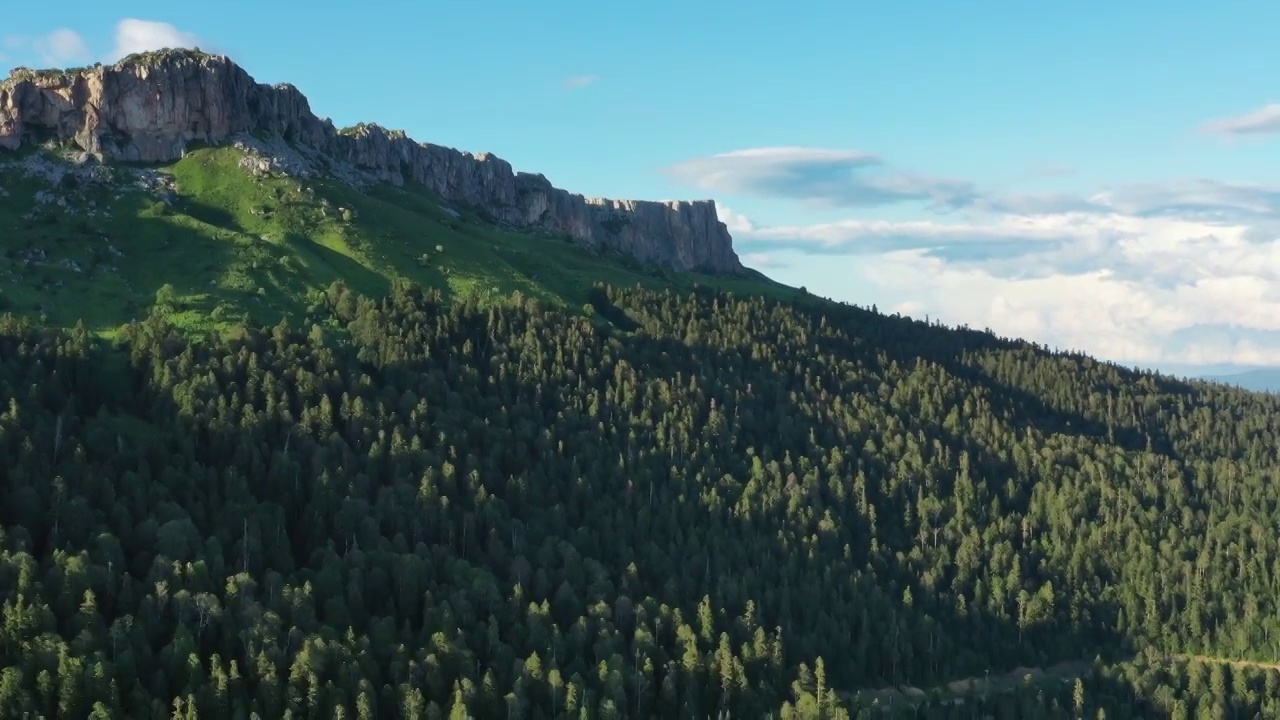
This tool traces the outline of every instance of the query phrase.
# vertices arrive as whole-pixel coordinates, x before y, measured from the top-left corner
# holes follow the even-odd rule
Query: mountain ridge
[[[1275,392],[1280,391],[1280,368],[1264,367],[1228,373],[1218,373],[1204,376],[1200,379],[1234,386],[1253,392]]]
[[[393,185],[420,184],[446,200],[470,206],[505,227],[563,232],[587,247],[607,247],[671,269],[730,274],[743,270],[726,226],[718,218],[713,200],[655,201],[590,198],[554,187],[542,174],[515,171],[508,162],[489,153],[472,153],[413,140],[405,133],[365,122],[343,130],[314,114],[306,97],[292,84],[261,84],[228,57],[189,50],[165,50],[129,56],[113,64],[66,70],[15,69],[0,85],[0,149],[14,150],[51,141],[71,144],[99,160],[158,163],[180,159],[189,149],[202,145],[226,145],[250,135],[268,141],[278,138],[300,153],[304,163],[284,161],[287,170],[329,172],[347,184],[386,182]]]

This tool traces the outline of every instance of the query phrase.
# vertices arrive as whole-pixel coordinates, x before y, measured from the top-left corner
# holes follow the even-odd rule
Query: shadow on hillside
[[[910,320],[876,315],[859,309],[843,308],[824,309],[802,305],[816,325],[819,317],[842,325],[848,332],[843,336],[810,332],[811,340],[820,353],[851,360],[868,374],[862,391],[873,394],[887,370],[885,360],[896,362],[903,373],[909,374],[917,362],[926,361],[939,365],[951,376],[984,390],[995,414],[1015,429],[1034,428],[1045,435],[1062,434],[1083,436],[1121,446],[1128,450],[1143,450],[1146,446],[1146,437],[1140,429],[1114,423],[1110,440],[1105,421],[1072,411],[1052,407],[1041,398],[1022,388],[998,381],[983,370],[962,360],[965,352],[1007,351],[1026,346],[1022,343],[1002,340],[983,333],[934,327]],[[675,341],[649,339],[659,351],[671,357],[686,356],[679,369],[689,373],[705,366],[716,353],[703,344],[691,349]],[[1174,385],[1167,392],[1189,392],[1194,390],[1186,385]],[[609,312],[629,317],[626,310],[614,307]]]
[[[576,550],[620,575],[634,561],[656,597],[692,617],[697,600],[708,593],[720,603],[733,594],[725,583],[743,583],[758,590],[752,597],[764,627],[781,626],[790,658],[825,657],[830,680],[849,686],[896,683],[922,684],[990,669],[993,673],[1130,650],[1109,620],[1118,614],[1118,607],[1093,598],[1077,598],[1094,620],[1094,628],[1071,627],[1062,607],[1056,624],[1039,624],[1020,630],[1012,619],[972,605],[963,611],[952,593],[931,594],[913,581],[914,609],[903,608],[901,579],[918,575],[905,556],[917,542],[890,519],[882,523],[876,540],[890,549],[872,556],[868,544],[857,538],[846,559],[836,547],[827,556],[796,556],[797,546],[780,541],[798,528],[766,524],[724,512],[739,500],[732,494],[712,506],[687,502],[687,498],[707,493],[727,473],[743,481],[750,473],[745,449],[752,446],[765,461],[808,456],[810,431],[822,429],[791,396],[793,387],[764,392],[763,380],[777,375],[770,365],[738,353],[718,352],[640,333],[620,340],[617,358],[634,369],[641,383],[697,378],[708,399],[717,398],[726,417],[754,414],[760,421],[750,432],[702,441],[717,446],[707,463],[684,471],[682,458],[654,457],[646,467],[591,478],[593,502],[567,502],[551,487],[543,503],[559,503]],[[571,422],[561,427],[564,453],[571,457],[617,454],[617,442],[634,432],[635,444],[624,453],[661,446],[645,427],[607,422],[630,412],[602,392],[599,413],[607,428],[599,434],[587,417],[580,435]],[[869,651],[856,668],[851,657],[860,635],[883,640],[892,629],[883,622],[910,613],[900,621],[897,661],[888,653]],[[518,397],[542,397],[541,418],[572,418],[580,412],[565,401],[534,386],[519,387]],[[883,475],[868,472],[872,496],[890,518],[901,498],[883,493]],[[537,528],[540,504],[513,502],[508,506],[512,519]],[[855,527],[861,522],[852,507],[827,496],[813,501],[841,512],[841,521]],[[430,365],[411,363],[388,366],[383,377],[421,377]],[[633,491],[638,497],[652,492],[652,520],[639,520],[640,509],[621,502]],[[497,357],[481,345],[468,362],[487,369]],[[707,408],[695,408],[694,428],[705,433]],[[767,555],[752,554],[763,538],[771,538]],[[878,613],[872,620],[855,615],[863,604]],[[488,425],[508,416],[478,411]],[[771,427],[766,418],[790,419],[789,427]],[[978,462],[996,463],[995,455],[984,450]],[[943,444],[958,446],[964,439],[946,436]],[[783,568],[789,583],[768,571]],[[647,527],[666,531],[656,537],[642,530]],[[734,397],[754,383],[754,389],[739,400]],[[874,564],[880,578],[865,573]],[[431,364],[450,362],[447,358],[433,358]],[[505,404],[492,397],[495,410]],[[499,577],[510,570],[494,567]],[[717,568],[735,568],[733,576]]]
[[[305,295],[306,286],[322,290],[335,281],[341,281],[356,292],[371,297],[382,297],[389,292],[390,286],[386,278],[348,256],[297,233],[287,233],[283,240],[283,245],[288,248],[314,271],[317,281],[297,288],[299,296]]]
[[[1042,397],[1024,387],[994,377],[987,370],[964,359],[965,353],[1031,351],[1043,360],[1052,358],[1054,363],[1048,370],[1052,377],[1075,385],[1096,379],[1101,368],[1090,371],[1083,367],[1086,358],[1079,354],[1051,352],[1046,348],[1019,340],[1006,339],[970,329],[942,327],[907,318],[877,315],[864,310],[849,308],[857,328],[850,333],[866,341],[863,346],[820,339],[819,344],[830,351],[856,355],[868,362],[881,351],[908,371],[916,361],[923,360],[940,365],[952,376],[985,389],[996,414],[1015,428],[1033,428],[1046,435],[1058,434],[1082,436],[1116,445],[1130,451],[1146,450],[1150,438],[1151,450],[1171,456],[1175,454],[1172,443],[1162,428],[1151,422],[1134,422],[1115,416],[1109,432],[1105,417],[1090,417],[1079,411],[1052,406]],[[1140,373],[1123,366],[1115,366],[1115,372],[1121,382],[1128,384],[1147,383],[1156,394],[1167,396],[1199,397],[1203,394],[1199,388],[1170,376]],[[1061,367],[1063,361],[1071,362],[1072,368]]]
[[[121,266],[137,263],[133,271],[122,273],[129,278],[131,297],[123,298],[118,317],[107,323],[109,327],[145,317],[157,291],[166,284],[171,285],[179,296],[198,296],[218,292],[208,284],[209,275],[230,264],[235,248],[231,243],[213,238],[200,232],[176,226],[163,217],[130,217],[128,227],[112,228],[113,241],[126,255],[114,263]]]
[[[610,301],[606,293],[602,288],[593,286],[588,292],[588,301],[596,313],[620,330],[630,333],[639,329],[641,325],[621,308]]]
[[[751,358],[745,353],[726,353],[641,333],[623,340],[620,355],[644,381],[698,378],[707,399],[717,399],[719,408],[728,417],[781,418],[780,426],[757,423],[725,440],[724,456],[738,460],[730,465],[698,468],[708,480],[726,472],[740,479],[749,476],[745,450],[752,447],[764,462],[781,461],[789,449],[792,458],[809,453],[809,437],[823,438],[825,425],[791,397],[803,389],[796,380],[771,387],[760,381],[778,375],[772,365]],[[929,597],[913,586],[916,599],[939,625],[956,631],[926,639],[913,630],[911,657],[930,657],[940,678],[959,670],[981,673],[972,666],[950,665],[973,647],[994,648],[992,672],[1005,671],[1019,665],[1032,666],[1093,656],[1102,647],[1128,653],[1122,637],[1112,630],[1118,607],[1087,599],[1096,627],[1088,631],[1063,626],[1031,628],[1022,638],[1015,623],[975,606],[958,612],[955,596]],[[822,607],[808,607],[813,586],[829,585],[823,596],[842,596],[847,590],[837,572],[815,566],[807,573],[816,585],[769,588],[765,596],[774,595],[774,605],[764,604],[760,608],[795,618],[783,633],[806,650],[798,638],[846,634],[857,619],[828,617],[823,628]],[[969,450],[973,465],[991,478],[1015,477],[1018,469],[985,446],[937,428],[932,432],[945,447]],[[914,496],[914,489],[890,493],[885,482],[892,470],[877,459],[864,458],[870,502],[886,510],[900,505],[903,491]],[[890,521],[879,525],[875,538],[882,545],[907,553],[919,542],[905,525]],[[695,556],[684,562],[687,571],[672,579],[695,594],[703,592],[703,558]],[[882,607],[900,606],[902,589],[863,588]],[[756,566],[787,566],[796,560],[779,544],[775,556],[753,558]],[[853,546],[852,566],[844,569],[855,574],[866,567],[869,537]],[[658,492],[659,503],[678,503],[680,495],[698,490],[678,487],[681,481],[672,476],[673,487]],[[892,663],[886,656],[872,672],[876,682],[894,682]],[[738,529],[745,538],[763,532],[774,535],[780,528],[760,528],[743,521]],[[872,348],[847,347],[872,368],[879,367]],[[1003,510],[1027,513],[1028,492],[1018,505],[1013,498],[1001,498]],[[827,656],[828,671],[839,677],[839,660]],[[695,426],[704,427],[707,408],[696,410]],[[1030,648],[1052,646],[1060,650],[1051,656]],[[698,518],[696,526],[716,525],[717,518]],[[884,628],[868,626],[861,631],[875,634]],[[816,499],[819,505],[829,505],[833,498]],[[712,558],[708,563],[713,570],[722,561]],[[843,521],[858,523],[858,518],[850,514]],[[814,623],[803,630],[796,624]],[[861,449],[849,447],[846,456]],[[908,679],[899,672],[898,682]],[[724,500],[731,507],[735,498]]]
[[[107,237],[125,253],[125,258],[114,262],[121,265],[136,264],[126,275],[130,286],[94,317],[96,328],[110,328],[145,317],[152,306],[157,291],[166,284],[172,286],[179,297],[193,298],[184,308],[207,316],[224,304],[247,313],[257,321],[272,325],[283,316],[300,314],[308,290],[324,290],[333,281],[342,281],[362,294],[378,298],[388,293],[391,287],[385,277],[343,254],[296,233],[288,233],[281,241],[220,239],[198,229],[178,226],[164,216],[130,216],[127,226],[112,226]],[[255,294],[256,288],[229,290],[213,282],[236,264],[238,253],[259,242],[269,262],[254,261],[253,278],[264,290]],[[186,200],[177,211],[229,231],[240,231],[240,227],[226,210]],[[82,318],[73,308],[67,312],[69,325]]]
[[[181,196],[176,203],[175,209],[195,219],[212,226],[241,233],[247,232],[233,213],[219,207],[200,201],[188,196]]]
[[[1148,698],[1135,698],[1135,689],[1131,684],[1101,670],[1089,662],[1081,661],[1048,668],[1023,667],[1007,676],[992,676],[989,683],[980,677],[957,680],[942,686],[904,692],[902,688],[881,688],[848,694],[852,707],[883,717],[968,717],[999,718],[1028,717],[1077,717],[1071,711],[1075,704],[1074,685],[1077,678],[1083,680],[1085,687],[1083,717],[1105,717],[1133,718],[1167,717],[1169,709]]]

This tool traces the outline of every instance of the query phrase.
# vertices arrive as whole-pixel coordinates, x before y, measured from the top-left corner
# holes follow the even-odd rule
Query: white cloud
[[[1272,103],[1242,115],[1211,120],[1204,124],[1204,129],[1210,132],[1230,136],[1266,134],[1280,132],[1280,103]]]
[[[568,77],[562,82],[562,86],[566,89],[576,89],[585,87],[594,84],[599,81],[599,76],[594,74],[585,74]]]
[[[801,226],[770,226],[724,208],[720,217],[733,219],[735,242],[745,257],[767,256],[771,265],[756,265],[778,279],[838,299],[998,332],[1129,364],[1158,365],[1280,365],[1280,235],[1274,220],[1280,213],[1280,187],[1197,181],[1128,187],[1058,205],[1089,208],[1062,212],[1045,202],[1043,211],[991,213],[957,222],[852,220]]]
[[[884,254],[861,264],[859,285],[890,296],[908,294],[901,302],[913,303],[917,310],[949,323],[991,328],[1003,335],[1028,338],[1065,349],[1078,349],[1113,360],[1136,364],[1280,364],[1280,297],[1267,288],[1274,286],[1273,274],[1228,274],[1190,279],[1173,286],[1160,286],[1126,271],[1109,269],[1105,256],[1095,256],[1090,267],[1073,271],[1052,271],[1037,277],[1020,278],[980,264],[958,264],[927,255],[924,251],[912,250]],[[1187,254],[1175,250],[1165,255],[1160,264],[1172,265]],[[1139,245],[1158,245],[1162,239],[1155,235]],[[1275,247],[1263,252],[1276,257]]]
[[[716,207],[718,219],[725,224],[731,235],[743,233],[751,233],[756,229],[753,223],[744,215],[735,212],[720,202],[716,202]]]
[[[118,22],[115,31],[114,46],[108,59],[114,61],[131,54],[169,48],[174,49],[182,48],[191,49],[200,45],[200,39],[194,34],[181,30],[169,23],[131,18],[126,18]]]
[[[782,268],[787,267],[786,263],[769,253],[746,253],[740,257],[741,262],[747,267],[759,270],[767,269]]]
[[[867,305],[877,301],[881,306],[920,317],[927,315],[951,324],[991,328],[1001,335],[1030,339],[1064,349],[1078,349],[1116,361],[1137,364],[1183,362],[1199,364],[1257,362],[1261,354],[1244,339],[1212,345],[1196,341],[1195,330],[1204,323],[1220,324],[1223,317],[1257,302],[1256,292],[1237,292],[1228,283],[1201,282],[1165,289],[1137,281],[1105,267],[1093,267],[1072,272],[1050,270],[1032,277],[1019,277],[979,264],[956,263],[913,249],[871,256],[849,266],[854,273],[842,294],[864,296],[850,299]],[[1280,362],[1280,347],[1271,347],[1265,352],[1272,362]],[[791,260],[791,274],[805,273],[804,265]],[[1269,309],[1274,313],[1278,303],[1272,302]]]

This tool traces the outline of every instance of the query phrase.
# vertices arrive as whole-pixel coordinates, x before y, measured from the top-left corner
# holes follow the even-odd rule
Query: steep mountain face
[[[509,163],[488,153],[473,154],[409,139],[404,133],[365,123],[342,131],[312,112],[307,98],[292,85],[262,85],[228,58],[189,51],[165,51],[128,57],[113,65],[61,72],[17,70],[0,86],[0,148],[15,150],[28,144],[49,141],[69,142],[105,160],[163,163],[179,159],[194,144],[222,145],[250,136],[279,138],[287,142],[301,161],[292,166],[299,173],[322,171],[354,184],[372,181],[421,184],[447,200],[480,209],[502,225],[566,233],[585,245],[609,247],[674,269],[724,273],[742,269],[726,227],[719,221],[713,201],[642,201],[589,198],[556,188],[541,174],[515,173]]]

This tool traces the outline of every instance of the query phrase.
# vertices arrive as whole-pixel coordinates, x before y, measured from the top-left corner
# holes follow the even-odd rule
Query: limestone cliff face
[[[85,151],[113,160],[149,162],[175,161],[194,143],[217,145],[232,142],[236,136],[265,133],[314,150],[314,154],[389,183],[418,182],[451,202],[473,206],[509,226],[565,232],[585,245],[609,247],[675,269],[726,273],[742,268],[712,200],[659,202],[586,198],[554,187],[542,175],[515,173],[508,162],[487,153],[474,154],[414,141],[402,133],[367,124],[341,131],[311,111],[308,101],[293,85],[261,85],[226,57],[187,51],[166,51],[126,58],[117,64],[61,73],[17,70],[0,87],[0,148],[14,150],[25,144],[53,139],[72,142]]]

